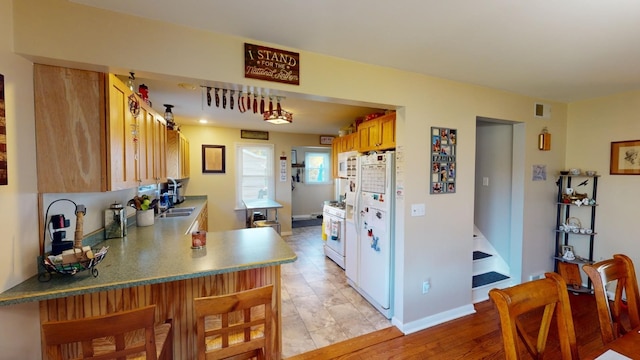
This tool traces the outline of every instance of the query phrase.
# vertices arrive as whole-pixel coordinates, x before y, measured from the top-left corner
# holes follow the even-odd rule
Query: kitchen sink
[[[160,218],[164,218],[181,217],[190,216],[195,209],[195,207],[185,207],[183,208],[171,208],[159,215]]]
[[[166,213],[182,213],[186,212],[190,214],[191,213],[195,210],[195,207],[183,207],[179,208],[171,208],[166,211]]]

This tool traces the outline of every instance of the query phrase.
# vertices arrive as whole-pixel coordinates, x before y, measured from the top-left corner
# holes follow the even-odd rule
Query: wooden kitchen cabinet
[[[131,112],[129,111],[128,98],[132,91],[123,83],[113,75],[106,75],[108,89],[106,102],[108,105],[105,120],[107,130],[106,139],[107,152],[103,162],[107,172],[107,182],[106,187],[102,191],[122,190],[139,186],[139,168],[136,159],[137,144],[134,138],[134,133],[136,120]]]
[[[205,203],[202,208],[202,209],[197,218],[198,224],[198,229],[202,231],[209,231],[208,228],[208,205],[209,204]]]
[[[152,156],[156,150],[148,150],[154,145],[153,129],[149,130],[145,121],[154,111],[148,107],[135,119],[129,110],[129,96],[132,92],[116,76],[98,72],[34,64],[34,83],[38,192],[46,193],[102,192],[132,188],[140,185],[144,179],[145,183],[155,183],[153,171],[149,173],[148,166],[157,160]],[[161,158],[163,150],[158,150]],[[158,158],[159,164],[164,161]]]
[[[378,150],[385,150],[395,148],[395,112],[361,123],[358,127],[358,151],[363,152]]]
[[[104,123],[106,114],[103,110],[105,105],[105,78],[103,74],[34,64],[34,97],[35,119],[37,174],[38,188],[39,192],[66,192],[101,191],[106,187],[106,170],[104,163],[106,148]]]
[[[333,139],[332,146],[332,176],[334,179],[339,177],[338,174],[338,155],[341,150],[342,143],[341,142],[340,137],[338,137]]]
[[[34,86],[38,191],[42,193],[99,192],[129,188],[137,186],[133,137],[130,125],[132,117],[128,110],[126,93],[104,73],[34,64]]]
[[[359,138],[358,133],[353,133],[337,138],[340,139],[341,147],[341,151],[339,152],[343,152],[358,151],[359,147]]]
[[[190,159],[189,148],[189,140],[181,133],[174,130],[167,130],[167,176],[177,179],[182,179],[190,177],[190,167],[189,163]]]
[[[167,174],[167,125],[165,120],[161,115],[157,114],[154,118],[154,125],[153,129],[154,133],[154,178],[160,182],[166,182]]]
[[[166,181],[166,144],[167,134],[166,123],[162,117],[153,110],[150,106],[143,102],[137,124],[139,133],[138,146],[139,175],[140,185],[148,185]]]

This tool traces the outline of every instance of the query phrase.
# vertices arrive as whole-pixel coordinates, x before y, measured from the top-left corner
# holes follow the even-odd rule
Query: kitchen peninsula
[[[40,301],[40,322],[92,316],[126,310],[152,304],[157,305],[156,316],[157,323],[172,317],[174,326],[174,359],[195,359],[195,321],[192,304],[193,298],[234,292],[269,284],[274,284],[274,358],[280,358],[281,348],[281,316],[280,312],[281,278],[280,265],[296,261],[296,255],[272,227],[254,228],[208,233],[205,247],[201,249],[191,249],[192,239],[188,230],[208,203],[205,198],[193,197],[184,202],[180,207],[194,207],[192,214],[184,217],[156,218],[153,226],[140,227],[130,226],[126,237],[106,240],[93,247],[109,246],[109,250],[103,261],[96,266],[100,274],[94,278],[88,270],[72,276],[54,274],[49,282],[40,282],[35,276],[0,294],[0,305],[5,306],[19,303]]]

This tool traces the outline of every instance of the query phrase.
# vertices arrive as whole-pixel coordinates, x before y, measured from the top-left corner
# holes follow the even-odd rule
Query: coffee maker
[[[166,191],[169,197],[171,205],[175,205],[184,202],[185,198],[182,192],[182,184],[180,181],[170,177],[168,177],[169,182],[167,184]]]

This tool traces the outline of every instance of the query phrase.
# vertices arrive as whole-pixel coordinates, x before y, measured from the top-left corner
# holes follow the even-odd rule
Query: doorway
[[[525,128],[523,123],[514,121],[476,117],[476,156],[474,210],[474,225],[484,237],[491,248],[495,250],[498,260],[496,265],[500,273],[506,271],[511,280],[503,285],[521,283],[522,267],[523,221],[524,191],[524,144]],[[486,299],[486,293],[482,293],[479,297],[474,294],[474,299]]]
[[[331,147],[300,146],[292,148],[291,180],[291,207],[292,221],[319,220],[323,212],[324,201],[335,200],[334,178],[332,180],[331,171]],[[317,173],[310,183],[308,176],[306,162],[315,161],[320,161],[320,167],[324,169],[320,180]],[[293,154],[295,154],[295,163],[293,163]]]

